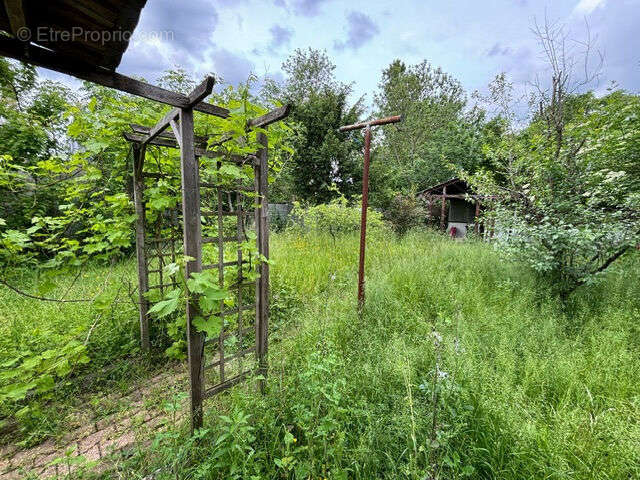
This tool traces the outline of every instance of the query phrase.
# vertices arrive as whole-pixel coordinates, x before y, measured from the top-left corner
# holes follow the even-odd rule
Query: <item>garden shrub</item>
[[[333,236],[343,234],[359,231],[361,219],[361,208],[359,204],[350,204],[345,197],[341,196],[326,204],[322,204],[314,206],[302,206],[299,202],[294,203],[291,217],[295,220],[293,228],[305,232],[327,232]],[[367,227],[370,231],[383,230],[384,226],[383,218],[381,213],[368,208],[367,219]]]
[[[389,207],[384,213],[384,218],[390,225],[393,230],[399,235],[404,235],[412,228],[424,225],[427,214],[422,201],[414,194],[410,193],[406,195],[400,193],[394,197]]]

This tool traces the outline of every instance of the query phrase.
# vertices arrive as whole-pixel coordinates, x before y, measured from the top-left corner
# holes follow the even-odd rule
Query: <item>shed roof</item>
[[[44,2],[33,0],[4,0],[0,5],[0,29],[8,33],[24,43],[25,51],[33,44],[47,49],[70,60],[76,60],[89,65],[113,71],[117,68],[128,45],[131,35],[137,24],[146,0],[48,0]]]
[[[472,193],[472,189],[467,182],[455,176],[454,178],[428,188],[419,192],[418,191],[418,195],[442,195],[443,193],[444,187],[447,187],[447,194],[463,194]]]

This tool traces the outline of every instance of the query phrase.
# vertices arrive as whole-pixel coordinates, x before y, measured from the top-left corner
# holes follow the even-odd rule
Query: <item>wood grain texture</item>
[[[143,352],[149,352],[150,348],[149,323],[148,311],[149,303],[145,295],[149,289],[148,284],[148,277],[147,262],[145,248],[145,210],[143,198],[144,192],[144,180],[142,173],[144,163],[145,147],[135,144],[132,146],[134,163],[133,170],[134,201],[136,217],[135,232],[136,230],[136,251],[139,286],[138,290],[139,294],[139,313],[140,335],[141,347]]]
[[[157,122],[155,126],[151,128],[149,132],[142,142],[143,145],[145,145],[160,135],[163,131],[169,127],[171,123],[180,115],[180,109],[176,108],[173,108],[163,116],[163,118]],[[178,139],[174,138],[177,143],[179,144]]]
[[[82,56],[71,54],[65,55],[34,45],[25,46],[22,42],[8,37],[0,37],[0,55],[16,59],[21,61],[69,75],[107,87],[176,107],[181,108],[187,108],[191,106],[195,110],[208,114],[224,118],[229,117],[229,111],[224,108],[202,102],[194,104],[188,96],[146,83],[118,73],[99,64],[92,63]]]
[[[264,133],[258,133],[257,140],[263,147],[257,154],[259,162],[256,167],[255,184],[257,196],[256,201],[255,220],[257,232],[258,253],[269,259],[269,235],[268,212],[268,139]],[[263,261],[259,267],[260,276],[256,284],[256,348],[258,363],[258,373],[264,378],[258,384],[260,391],[264,393],[266,388],[268,340],[269,294],[269,264]]]
[[[266,127],[271,124],[281,120],[287,117],[291,110],[291,105],[286,105],[275,109],[259,117],[249,120],[247,123],[248,128],[261,128]]]
[[[180,114],[182,195],[184,254],[194,259],[186,263],[185,273],[188,279],[192,273],[202,271],[202,256],[199,182],[199,170],[194,147],[193,109],[181,109]],[[192,323],[199,312],[197,301],[197,296],[192,294],[186,308],[187,322],[188,357],[190,384],[191,427],[192,431],[201,427],[203,418],[202,404],[204,384],[203,363],[204,335],[196,330]]]
[[[23,0],[4,0],[5,9],[6,11],[12,33],[15,35],[19,32],[19,30],[26,27],[26,22],[25,15],[23,7]]]

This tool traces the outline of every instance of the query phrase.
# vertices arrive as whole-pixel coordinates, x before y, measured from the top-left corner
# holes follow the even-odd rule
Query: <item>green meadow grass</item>
[[[98,400],[108,393],[126,392],[135,380],[144,378],[159,368],[140,356],[137,326],[137,306],[129,300],[128,289],[136,286],[135,262],[131,260],[108,266],[88,265],[76,275],[57,279],[56,288],[43,294],[48,298],[71,300],[87,299],[91,301],[62,303],[35,300],[16,293],[0,285],[0,366],[15,359],[36,356],[47,350],[58,350],[71,341],[86,343],[90,363],[86,365],[74,365],[71,375],[63,379],[56,379],[56,388],[43,398],[32,398],[28,403],[31,407],[28,415],[20,415],[16,426],[15,412],[24,406],[24,402],[17,404],[0,403],[0,444],[19,442],[23,445],[28,446],[47,438],[65,433],[76,412],[86,408],[88,404],[95,404],[97,416],[113,413]],[[27,293],[39,295],[38,281],[30,272],[16,271],[9,282]],[[107,299],[106,308],[100,311],[91,299]]]
[[[120,345],[124,332],[134,334],[132,320],[136,313],[135,304],[128,302],[126,281],[136,283],[134,265],[130,262],[123,262],[110,267],[89,266],[78,273],[78,277],[72,276],[56,279],[56,288],[52,291],[46,291],[45,297],[69,301],[82,299],[91,300],[97,297],[112,299],[118,295],[118,303],[112,305],[108,312],[103,314],[92,308],[91,302],[78,302],[60,303],[35,300],[18,294],[3,286],[0,287],[0,363],[25,350],[29,350],[37,353],[47,349],[57,347],[74,338],[85,340],[91,326],[96,321],[96,326],[89,340],[95,351],[101,351],[100,356],[108,358],[112,354],[116,355],[131,348],[132,344]],[[28,293],[39,295],[37,279],[28,272],[17,272],[9,281]]]
[[[230,390],[206,403],[204,430],[190,440],[186,424],[158,435],[153,443],[119,465],[119,471],[102,473],[100,478],[143,478],[154,471],[154,479],[185,478],[221,479],[282,478],[372,479],[376,478],[623,479],[640,478],[640,263],[637,258],[627,258],[598,285],[581,288],[565,306],[552,297],[549,288],[525,268],[500,258],[490,245],[472,241],[460,243],[426,232],[414,232],[400,239],[381,231],[369,236],[367,255],[366,309],[361,317],[356,312],[357,235],[338,237],[285,233],[272,235],[272,290],[268,390],[262,397],[251,383]],[[66,325],[86,329],[94,317],[77,305],[62,306],[69,320],[60,319],[59,307],[23,300],[1,289],[3,348],[15,348],[4,332],[26,340],[20,329],[45,324],[64,335]],[[116,315],[120,339],[134,339],[137,319],[130,306]],[[96,290],[101,269],[91,270],[79,296]],[[19,314],[25,317],[17,328],[10,317]],[[133,263],[117,267],[133,273]]]

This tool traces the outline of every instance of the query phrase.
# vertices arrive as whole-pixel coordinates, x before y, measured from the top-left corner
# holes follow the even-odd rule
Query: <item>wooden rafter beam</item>
[[[483,199],[491,199],[498,198],[495,196],[487,195],[465,194],[419,194],[418,196],[422,198],[433,198],[440,199],[444,197],[446,199],[460,199],[465,200],[470,199],[474,200]]]
[[[180,128],[179,124],[176,120],[175,117],[170,123],[171,128],[174,134],[176,140],[180,147],[181,147],[181,141],[179,133],[180,132]]]
[[[17,36],[20,30],[26,27],[26,21],[23,6],[23,0],[4,0],[5,9],[7,13],[8,18],[11,29],[11,33],[15,36]]]
[[[285,118],[289,115],[291,109],[291,105],[286,105],[275,109],[259,117],[249,120],[247,123],[248,128],[262,128],[281,120]]]
[[[159,136],[151,140],[147,143],[148,145],[161,146],[171,148],[179,148],[179,145],[175,139],[176,138],[168,138],[163,136]],[[126,140],[132,143],[138,143],[142,144],[146,138],[146,135],[142,135],[137,133],[124,132],[123,135]]]
[[[69,75],[107,87],[179,108],[192,108],[197,111],[227,119],[230,113],[227,109],[200,101],[194,104],[194,99],[182,94],[170,91],[97,66],[80,62],[76,59],[66,57],[48,49],[32,44],[25,45],[17,40],[7,37],[0,37],[0,55],[16,59],[21,61]]]
[[[140,135],[135,137],[143,140],[133,140],[132,134],[125,134],[125,138],[129,135],[131,141],[141,141],[142,143],[162,146],[166,146],[178,148],[178,140],[175,134],[175,128],[172,129],[174,133],[165,130],[179,114],[179,109],[175,109],[171,111],[152,128],[136,124],[129,124],[134,134]],[[285,118],[290,113],[291,105],[286,105],[275,109],[262,116],[250,120],[246,123],[248,128],[262,128]],[[206,149],[210,139],[221,136],[218,134],[214,135],[196,135],[194,139],[196,147],[200,147]],[[219,141],[212,146],[218,146],[232,138],[230,137],[224,137]],[[145,142],[145,137],[148,138]]]
[[[212,76],[207,76],[201,84],[194,88],[194,90],[187,96],[189,104],[188,106],[191,107],[199,103],[207,97],[212,91],[213,87],[215,83],[215,78]]]
[[[148,127],[136,124],[129,124],[130,128],[132,129],[133,133],[138,134],[144,136],[148,135],[151,129]],[[202,135],[197,135],[194,137],[196,146],[201,146],[206,147],[209,139],[212,138],[219,137],[219,135],[204,136]],[[175,142],[176,138],[173,131],[166,130],[159,134],[157,138],[161,138]]]
[[[170,138],[163,136],[158,136],[146,144],[178,149],[181,148],[175,137]],[[226,155],[228,152],[213,150],[196,146],[195,151],[196,156],[211,158],[218,158]],[[126,140],[132,143],[142,144],[146,137],[146,135],[137,134],[137,133],[124,132],[123,135]],[[247,157],[243,157],[239,155],[231,155],[231,160],[237,163],[245,163],[246,161],[250,161],[252,156]]]
[[[199,103],[210,94],[213,88],[215,81],[214,77],[208,75],[203,82],[199,85],[187,96],[189,103],[186,108],[190,108]],[[148,143],[159,135],[174,122],[180,114],[180,108],[174,108],[167,113],[149,132],[147,138],[141,143],[144,145]],[[177,136],[178,144],[180,140]]]
[[[170,124],[173,121],[180,115],[180,108],[173,108],[153,127],[150,130],[146,137],[142,142],[143,145],[146,145],[160,135]]]

